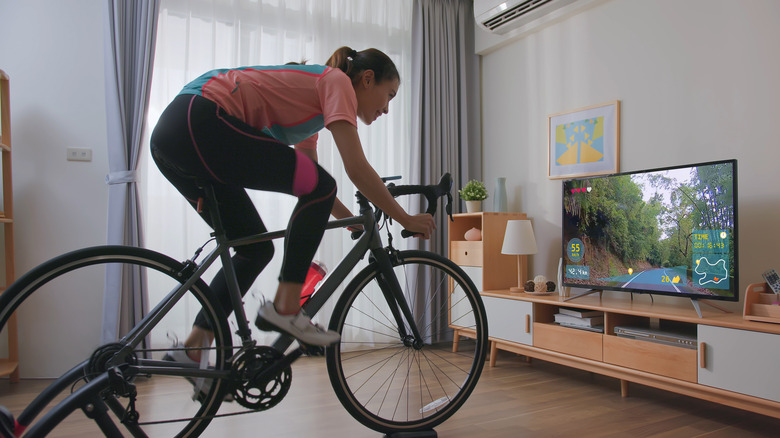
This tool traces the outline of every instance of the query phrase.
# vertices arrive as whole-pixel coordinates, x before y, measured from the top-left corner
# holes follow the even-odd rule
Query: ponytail
[[[359,52],[347,46],[343,46],[335,51],[331,56],[326,63],[327,66],[340,69],[354,82],[358,80],[361,73],[367,70],[373,70],[377,83],[386,80],[401,79],[396,67],[392,60],[384,53],[377,49],[371,48]]]

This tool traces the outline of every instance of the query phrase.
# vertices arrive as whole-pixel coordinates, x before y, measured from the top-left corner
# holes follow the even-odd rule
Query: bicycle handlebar
[[[452,197],[451,190],[453,183],[452,177],[449,173],[445,173],[437,184],[427,185],[400,185],[396,186],[393,182],[387,185],[388,190],[394,198],[400,196],[406,195],[421,194],[425,197],[427,204],[426,213],[434,216],[437,210],[437,202],[440,197],[447,195],[447,203],[445,207],[447,213],[452,221]],[[362,214],[364,208],[369,208],[367,200],[360,192],[356,193]],[[402,237],[410,237],[418,234],[405,229],[401,231]],[[374,213],[378,223],[384,212],[377,207]],[[363,231],[354,231],[352,234],[353,239],[358,238]],[[401,177],[386,177],[381,179],[385,182],[392,180],[398,179]]]

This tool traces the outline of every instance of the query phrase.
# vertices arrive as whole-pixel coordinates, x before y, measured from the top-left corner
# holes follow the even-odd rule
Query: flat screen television
[[[562,229],[563,286],[571,287],[690,297],[701,315],[696,299],[738,301],[737,160],[727,160],[567,180],[563,182]]]

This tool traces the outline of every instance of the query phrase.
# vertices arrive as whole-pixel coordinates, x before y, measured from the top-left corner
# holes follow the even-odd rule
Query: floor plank
[[[477,389],[457,414],[436,429],[440,437],[452,438],[555,437],[661,437],[666,438],[689,437],[717,438],[776,437],[780,435],[780,420],[640,385],[631,385],[631,397],[621,398],[618,380],[537,360],[528,363],[514,355],[502,351],[496,368],[486,367]],[[347,413],[337,400],[330,386],[323,358],[303,358],[294,365],[292,386],[288,395],[279,405],[269,411],[215,420],[203,436],[212,437],[264,436],[277,438],[324,437],[376,438],[382,435],[362,426]],[[27,380],[14,384],[0,380],[0,403],[17,414],[49,381]],[[56,437],[76,437],[95,436],[95,428],[79,414],[55,432]]]

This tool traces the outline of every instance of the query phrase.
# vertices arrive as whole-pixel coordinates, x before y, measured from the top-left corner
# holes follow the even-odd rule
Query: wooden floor
[[[479,384],[470,399],[456,415],[436,429],[439,437],[454,438],[537,437],[711,437],[780,437],[780,420],[638,385],[631,385],[631,397],[621,399],[618,380],[540,361],[526,362],[514,355],[502,352],[495,368],[486,367]],[[215,420],[203,436],[216,437],[357,437],[379,437],[383,435],[367,429],[351,418],[339,403],[330,387],[323,358],[302,358],[294,365],[292,388],[283,402],[270,411]],[[17,414],[48,382],[37,380],[25,380],[15,385],[7,381],[0,381],[0,402]],[[76,420],[58,430],[54,436],[90,437],[99,434],[90,423],[77,413]]]

